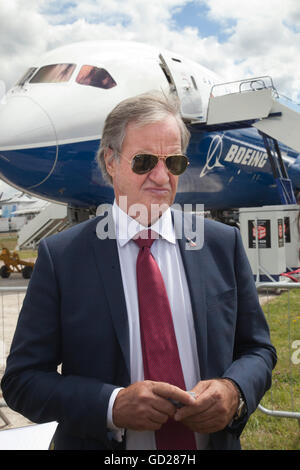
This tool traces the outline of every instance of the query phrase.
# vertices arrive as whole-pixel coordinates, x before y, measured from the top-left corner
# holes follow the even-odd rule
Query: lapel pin
[[[197,246],[195,242],[188,238],[187,239],[188,243],[189,241],[189,246],[192,247],[196,247]]]

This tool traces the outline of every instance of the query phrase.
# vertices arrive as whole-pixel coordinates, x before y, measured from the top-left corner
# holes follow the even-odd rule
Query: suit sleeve
[[[39,253],[20,314],[7,363],[6,370],[1,383],[4,398],[9,407],[37,423],[56,421],[62,424],[65,430],[73,435],[83,438],[90,438],[103,441],[104,445],[109,447],[111,437],[106,428],[107,408],[110,396],[115,386],[103,383],[95,378],[70,375],[61,375],[58,371],[58,367],[61,362],[61,349],[60,294],[53,264],[46,242],[42,241],[39,248]]]
[[[246,400],[248,412],[244,420],[237,427],[237,433],[240,434],[250,414],[254,412],[265,393],[271,386],[272,370],[275,366],[277,358],[275,349],[270,341],[269,329],[263,312],[260,306],[259,300],[251,268],[244,249],[239,231],[235,229],[236,242],[235,249],[235,272],[237,287],[237,305],[238,305],[234,352],[234,360],[230,367],[225,371],[224,376],[230,378],[236,382],[240,388]]]

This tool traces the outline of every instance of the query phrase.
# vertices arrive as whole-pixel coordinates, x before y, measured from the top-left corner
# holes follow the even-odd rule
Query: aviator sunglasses
[[[132,171],[137,174],[140,175],[146,174],[154,169],[160,159],[163,159],[165,163],[168,170],[171,173],[176,176],[182,174],[186,169],[189,164],[188,158],[184,155],[177,155],[159,156],[151,154],[142,153],[136,155],[130,160],[128,160],[131,165]]]

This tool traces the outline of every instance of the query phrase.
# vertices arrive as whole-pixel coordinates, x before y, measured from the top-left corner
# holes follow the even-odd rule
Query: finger
[[[127,429],[132,429],[136,431],[155,431],[161,428],[161,426],[167,421],[160,422],[163,420],[154,416],[150,416],[146,418],[145,417],[142,421],[140,420],[136,421],[132,427],[128,425]]]
[[[166,423],[169,418],[168,414],[162,413],[154,409],[152,410],[151,411],[151,415],[149,416],[149,420],[153,421],[152,422],[161,426],[162,424]]]
[[[225,428],[228,423],[223,417],[215,416],[210,416],[205,418],[201,415],[190,417],[182,421],[182,423],[194,432],[205,433],[217,432]]]
[[[208,394],[207,395],[199,397],[196,399],[192,406],[186,406],[179,409],[175,412],[174,418],[177,422],[185,419],[191,416],[199,414],[205,414],[213,411],[216,403],[215,398]]]
[[[200,380],[192,390],[194,393],[195,391],[198,396],[205,392],[211,385],[211,380]]]
[[[155,395],[155,398],[152,405],[155,410],[168,416],[169,417],[173,417],[177,409],[175,405],[168,399],[163,398],[158,395]]]
[[[153,386],[153,392],[161,397],[174,400],[175,402],[179,402],[183,405],[192,405],[195,401],[194,397],[189,394],[188,392],[183,390],[176,386],[167,383],[161,382],[155,382]]]
[[[181,421],[185,424],[189,423],[190,424],[196,424],[203,425],[207,424],[210,420],[218,419],[218,417],[214,412],[214,407],[212,407],[203,413],[195,413],[190,415],[185,418],[184,417]]]

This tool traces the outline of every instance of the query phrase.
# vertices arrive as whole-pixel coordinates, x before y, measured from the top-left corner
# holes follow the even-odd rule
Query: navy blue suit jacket
[[[100,240],[95,233],[99,217],[43,240],[39,247],[39,254],[21,311],[2,383],[3,394],[8,406],[37,423],[55,421],[59,423],[54,437],[55,449],[115,449],[117,445],[106,425],[107,409],[109,398],[114,388],[130,385],[129,340],[127,315],[116,242],[112,239]],[[213,449],[240,449],[239,436],[248,419],[271,384],[271,373],[276,361],[276,353],[270,342],[268,328],[259,303],[250,267],[237,229],[209,220],[205,220],[203,249],[186,250],[186,239],[178,240],[180,246],[191,297],[201,374],[202,379],[230,377],[239,385],[246,399],[248,410],[247,416],[238,424],[211,435],[210,444]],[[61,373],[56,371],[61,363]]]

